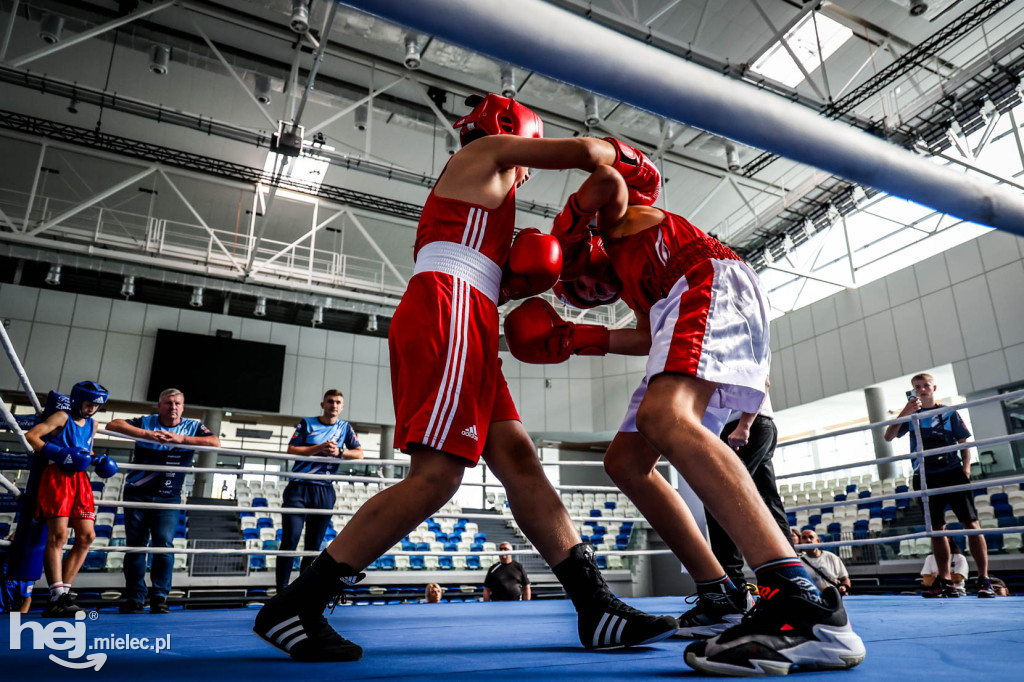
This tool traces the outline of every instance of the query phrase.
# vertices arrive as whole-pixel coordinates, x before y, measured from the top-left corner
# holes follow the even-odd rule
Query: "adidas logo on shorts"
[[[465,436],[474,440],[474,441],[478,441],[478,436],[476,427],[477,426],[473,425],[461,431],[461,435]]]

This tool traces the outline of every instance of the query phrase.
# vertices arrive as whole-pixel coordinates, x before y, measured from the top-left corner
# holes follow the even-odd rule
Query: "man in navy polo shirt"
[[[924,471],[929,490],[970,483],[971,450],[966,447],[958,451],[915,458],[913,484],[914,490],[921,490],[920,477]],[[921,419],[922,450],[930,450],[965,443],[971,434],[957,412],[952,411]],[[974,504],[972,490],[943,493],[928,496],[932,530],[945,530],[945,508],[949,506],[965,529],[980,529],[978,515]],[[945,537],[931,537],[933,552],[938,570],[938,577],[922,595],[929,598],[959,597],[950,577],[950,550]],[[898,417],[944,407],[936,401],[935,392],[937,387],[931,374],[921,373],[912,378],[913,393]],[[991,598],[995,596],[988,572],[988,561],[986,541],[983,535],[970,535],[967,540],[978,571],[978,597]],[[910,432],[912,452],[918,451],[917,436],[908,423],[888,426],[884,435],[887,442]]]
[[[181,467],[181,471],[163,472],[138,470],[130,472],[126,479],[123,495],[125,501],[152,502],[179,505],[181,501],[181,490],[187,471],[192,465],[194,451],[180,446],[220,446],[220,439],[198,420],[182,417],[184,410],[184,395],[179,389],[169,388],[160,393],[157,413],[128,420],[116,419],[107,424],[107,430],[160,443],[136,443],[131,463]],[[172,547],[180,511],[176,508],[156,509],[125,508],[126,544],[133,546]],[[126,585],[125,594],[126,602],[120,608],[121,613],[142,613],[147,593],[145,581],[146,553],[126,553],[123,565]],[[152,558],[150,599],[151,613],[168,613],[167,596],[171,588],[174,555],[170,553],[155,553]]]
[[[316,474],[337,474],[340,459],[363,459],[363,451],[351,423],[338,418],[345,406],[342,391],[331,389],[326,392],[321,403],[322,415],[305,418],[298,424],[289,444],[288,453],[293,455],[335,458],[334,461],[298,461],[292,468],[293,473]],[[324,514],[283,514],[280,550],[291,551],[296,549],[305,524],[306,530],[305,551],[319,551],[331,516]],[[336,497],[331,481],[313,479],[295,478],[290,481],[283,494],[283,508],[333,509]],[[290,557],[280,556],[276,565],[276,584],[279,591],[287,585],[292,571],[293,563]],[[303,571],[316,557],[309,556],[303,558],[300,565]]]

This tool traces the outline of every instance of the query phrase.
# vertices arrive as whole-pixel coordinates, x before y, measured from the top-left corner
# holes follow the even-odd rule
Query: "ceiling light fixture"
[[[405,67],[410,70],[416,70],[420,68],[422,62],[420,50],[416,36],[412,34],[406,34],[404,41],[406,53],[404,60]]]
[[[366,329],[367,332],[374,333],[378,332],[378,319],[376,314],[370,314],[368,318]]]
[[[267,298],[262,296],[257,298],[255,307],[253,312],[254,316],[262,318],[266,316],[267,312]]]
[[[602,121],[599,111],[597,97],[591,93],[585,96],[584,100],[585,110],[584,123],[589,128],[597,127]]]
[[[289,25],[292,31],[298,34],[306,34],[309,29],[309,5],[308,0],[293,0],[292,5],[292,11]]]
[[[202,287],[194,287],[190,298],[189,305],[194,308],[199,308],[203,306],[203,297],[204,291]]]
[[[50,267],[44,282],[48,285],[55,286],[59,285],[61,280],[61,265],[55,264]]]
[[[150,59],[149,68],[151,72],[157,75],[165,75],[168,71],[169,64],[171,53],[171,48],[163,44],[156,43],[151,46],[149,55]]]
[[[40,20],[40,27],[38,35],[40,39],[49,44],[54,44],[59,42],[61,38],[64,21],[63,17],[50,13],[45,13]]]
[[[505,97],[512,99],[516,97],[517,93],[517,89],[514,74],[510,65],[503,65],[501,68],[501,94]]]
[[[135,275],[125,275],[120,292],[122,297],[129,298],[135,294]]]

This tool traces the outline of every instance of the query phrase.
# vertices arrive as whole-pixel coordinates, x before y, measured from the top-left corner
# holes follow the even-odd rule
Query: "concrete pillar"
[[[214,498],[214,473],[196,473],[192,496],[200,496],[206,498]],[[203,423],[215,434],[220,436],[223,412],[218,409],[210,409],[204,414]],[[217,466],[217,452],[196,452],[195,465],[201,468],[212,468]]]
[[[877,387],[868,387],[864,391],[869,420],[873,423],[889,419],[883,390]],[[872,436],[876,460],[893,456],[891,444],[884,439],[885,428],[881,427],[872,430]],[[897,474],[896,463],[885,463],[877,465],[880,479],[895,478]]]
[[[379,458],[384,459],[393,459],[395,454],[394,445],[394,426],[381,426]],[[394,478],[394,465],[389,464],[383,466],[382,475],[386,478]]]

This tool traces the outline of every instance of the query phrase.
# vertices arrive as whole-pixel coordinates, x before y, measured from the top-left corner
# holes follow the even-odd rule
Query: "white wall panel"
[[[932,353],[932,359],[935,364],[945,364],[964,357],[965,353],[960,330],[960,322],[957,316],[951,287],[921,297],[921,301]]]
[[[573,355],[569,359],[567,363],[570,378],[582,379],[591,377],[590,368],[590,357]],[[505,368],[507,373],[508,364],[506,360]],[[504,352],[501,357],[505,357]]]
[[[318,358],[326,358],[327,337],[328,332],[322,329],[310,327],[300,327],[299,344],[299,355]]]
[[[941,253],[914,265],[913,267],[919,290],[922,297],[950,286],[951,282],[945,259]]]
[[[784,316],[773,320],[770,324],[770,334],[771,338],[772,348],[784,348],[793,344],[792,330],[788,316]]]
[[[616,376],[605,377],[603,381],[605,428],[610,430],[618,427],[624,415],[631,394],[636,385],[628,383],[625,375],[614,375]]]
[[[919,298],[919,293],[916,279],[913,268],[904,268],[904,269],[891,274],[885,278],[887,282],[887,289],[889,296],[890,304],[894,307],[910,301]]]
[[[844,290],[831,297],[835,302],[836,312],[838,325],[841,327],[862,319],[864,315],[860,300],[860,296],[857,290]]]
[[[380,342],[378,338],[360,335],[354,336],[353,362],[365,364],[380,364]]]
[[[1011,233],[1000,230],[994,230],[980,237],[977,241],[980,251],[984,270],[990,271],[1012,262],[1020,259],[1021,255],[1020,248],[1021,238]]]
[[[37,301],[40,290],[28,287],[18,286],[11,284],[0,284],[0,318],[30,321],[34,320]]]
[[[179,315],[178,309],[154,305],[147,305],[145,319],[143,329],[143,333],[148,336],[155,336],[159,329],[177,330]]]
[[[506,378],[515,377],[520,377],[521,363],[518,361],[507,351],[499,351],[499,359],[501,362],[501,371]],[[569,360],[571,366],[574,360],[584,363],[586,368],[585,376],[589,376],[589,363],[588,359],[575,356]]]
[[[181,332],[204,335],[211,335],[211,331],[210,327],[213,315],[209,312],[193,310],[181,310],[179,314],[177,330]]]
[[[54,324],[69,325],[73,316],[76,295],[68,292],[45,289],[40,289],[35,314],[34,321]]]
[[[269,343],[272,329],[272,323],[268,321],[258,319],[242,318],[239,338],[243,340],[264,343]]]
[[[377,402],[375,422],[380,424],[389,425],[394,425],[396,421],[393,401],[393,397],[390,371],[390,367],[379,367],[377,382],[378,387],[377,396]]]
[[[108,330],[112,300],[91,296],[79,295],[76,300],[72,320],[72,324],[77,327],[104,330]]]
[[[242,323],[244,318],[235,317],[221,314],[213,314],[211,317],[210,330],[211,335],[219,331],[223,331],[230,332],[234,338],[242,338]]]
[[[1019,260],[986,273],[988,291],[998,326],[1000,339],[1004,346],[1011,346],[1024,342],[1024,315],[1022,309],[1021,297],[1024,293],[1024,265]]]
[[[140,345],[143,337],[137,335],[109,332],[106,336],[101,364],[99,373],[100,381],[111,393],[112,398],[119,400],[130,400],[133,394],[136,370]]]
[[[811,338],[805,341],[798,343],[794,345],[799,390],[802,402],[817,400],[824,397],[824,392],[815,339]]]
[[[59,390],[66,393],[72,386],[61,387],[59,383],[64,362],[70,328],[66,326],[37,322],[32,325],[28,347],[22,359],[25,370],[35,390],[44,394],[50,390]]]
[[[353,335],[337,332],[328,334],[326,357],[331,360],[339,360],[348,362],[352,362],[353,353],[354,339]]]
[[[295,380],[297,364],[297,356],[292,354],[286,354],[285,356],[281,398],[279,412],[283,414],[287,414],[298,415],[299,413],[293,409],[293,405],[295,394]]]
[[[286,353],[298,355],[299,346],[299,337],[300,329],[293,325],[273,322],[271,329],[271,343],[282,345],[286,346]]]
[[[345,395],[346,409],[350,401],[349,397],[351,393],[352,379],[352,363],[333,360],[326,360],[324,368],[323,387],[324,392],[329,389],[336,389],[341,391]]]
[[[544,372],[544,377],[549,378],[568,379],[569,373],[568,361],[564,362],[542,365]]]
[[[582,398],[591,396],[590,390],[591,380],[584,378],[572,378],[568,380],[569,412],[569,428],[575,432],[590,432],[594,430],[593,421],[593,412],[591,408],[591,400]]]
[[[155,348],[155,336],[140,337],[132,394],[132,401],[147,402],[146,394],[151,371]],[[154,405],[156,401],[152,401]]]
[[[349,418],[354,421],[373,422],[376,416],[377,408],[377,365],[365,364],[353,364],[353,384],[351,392],[352,398],[349,402]]]
[[[567,418],[571,413],[570,382],[569,378],[550,378],[551,386],[543,389],[543,395],[546,412],[546,429],[550,430],[566,428],[575,430],[571,423],[571,419]],[[537,396],[538,401],[541,396]]]
[[[323,392],[324,366],[325,361],[321,358],[314,358],[298,356],[296,360],[296,368],[293,376],[294,384],[293,410],[297,415],[310,416],[321,413],[319,405],[322,399]]]
[[[943,255],[946,261],[949,274],[952,283],[964,281],[982,274],[983,269],[980,251],[976,239],[959,245],[947,251]]]
[[[873,382],[874,373],[872,367],[865,326],[863,320],[840,328],[840,337],[848,386],[850,390],[862,388]],[[793,403],[791,398],[790,405],[799,404]]]
[[[865,319],[865,326],[875,381],[882,381],[900,375],[903,371],[897,346],[897,340],[891,312],[886,311],[875,315],[870,316]]]
[[[519,376],[523,378],[544,378],[546,370],[543,364],[525,363],[520,363]]]
[[[968,394],[975,392],[975,386],[973,382],[967,360],[962,360],[951,363],[953,370],[958,392],[962,394]]]
[[[792,340],[794,344],[798,344],[809,339],[813,338],[815,331],[812,320],[810,307],[803,307],[787,315],[790,321],[792,333]]]
[[[545,391],[543,378],[521,378],[521,399],[517,404],[525,428],[531,432],[548,430],[546,406],[543,397]]]
[[[775,356],[781,360],[788,405],[797,405],[805,402],[800,393],[800,386],[797,372],[794,348],[790,346],[779,351]]]
[[[931,367],[935,365],[932,361],[931,347],[928,336],[921,303],[918,299],[893,308],[892,313],[895,328],[899,358],[901,366],[904,372],[918,373],[915,368]]]
[[[821,382],[825,396],[846,391],[847,387],[846,374],[843,360],[841,343],[838,330],[834,330],[820,335],[816,339],[816,347],[820,369]],[[771,386],[774,390],[774,380]]]
[[[1006,349],[1004,353],[1011,382],[1015,382],[1024,380],[1024,344],[1019,344]]]
[[[114,300],[111,307],[109,331],[142,335],[145,317],[145,305],[126,301]]]
[[[834,297],[830,297],[816,302],[810,306],[812,318],[813,327],[816,334],[823,334],[829,331],[834,330],[838,327],[838,320],[836,310],[836,303]]]
[[[967,359],[973,383],[977,387],[981,388],[994,387],[1009,383],[1009,373],[1004,354],[1001,349],[996,351]]]
[[[884,278],[869,283],[860,288],[859,292],[862,310],[865,317],[878,313],[889,308],[890,306],[887,284]]]
[[[782,409],[791,405],[787,394],[787,390],[785,378],[783,370],[783,359],[781,354],[775,353],[773,356],[770,368],[770,392],[773,407],[777,410]],[[843,383],[845,385],[845,376]]]
[[[954,295],[966,353],[970,357],[990,352],[1002,347],[1000,341],[994,312],[989,295],[986,277],[976,277],[953,286]]]
[[[85,329],[72,327],[69,334],[66,353],[61,374],[60,385],[70,387],[81,381],[98,381],[105,337],[105,332],[92,329]]]

